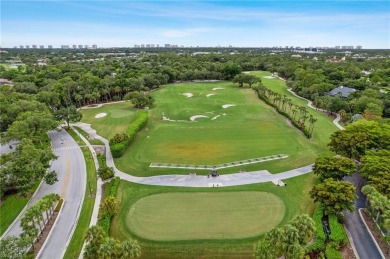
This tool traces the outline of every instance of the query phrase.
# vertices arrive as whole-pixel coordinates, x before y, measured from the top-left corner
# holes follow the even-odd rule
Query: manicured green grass
[[[94,204],[97,185],[96,173],[93,159],[89,150],[87,147],[83,147],[82,149],[86,164],[87,172],[87,186],[83,203],[80,216],[75,230],[71,240],[64,256],[64,258],[68,259],[78,258],[82,248],[84,241],[84,236],[89,226],[92,214]]]
[[[118,192],[117,198],[120,205],[120,211],[113,219],[111,227],[111,236],[122,239],[133,238],[138,239],[142,247],[143,258],[253,258],[253,244],[258,241],[260,235],[244,238],[234,239],[228,236],[217,238],[218,233],[214,233],[214,239],[205,238],[201,241],[198,237],[191,240],[161,241],[154,241],[141,237],[129,225],[129,214],[135,203],[135,210],[140,209],[137,202],[157,195],[173,195],[177,198],[190,204],[197,202],[193,199],[186,199],[188,195],[197,199],[201,195],[208,195],[207,199],[203,199],[204,204],[209,205],[211,201],[206,200],[211,197],[217,196],[211,199],[221,199],[219,206],[226,206],[225,216],[233,218],[236,213],[245,213],[237,206],[229,206],[232,202],[221,198],[227,194],[239,198],[243,191],[251,193],[268,193],[278,197],[277,200],[282,200],[284,204],[284,211],[274,211],[270,208],[266,208],[264,212],[271,215],[264,215],[265,218],[274,217],[280,217],[280,223],[271,223],[278,226],[286,223],[299,213],[312,213],[313,205],[308,193],[314,183],[314,175],[308,174],[286,180],[287,187],[278,187],[271,183],[256,184],[232,187],[214,188],[188,188],[172,187],[150,186],[121,181]],[[173,217],[187,218],[185,217],[196,218],[186,224],[189,231],[194,230],[198,225],[198,221],[204,220],[208,216],[211,222],[215,223],[214,229],[218,229],[219,225],[224,224],[224,220],[220,214],[213,220],[214,214],[198,215],[191,215],[191,211],[183,212],[184,215],[169,215],[167,210],[174,200],[166,201],[159,204],[167,219],[172,216],[171,226],[175,228],[174,224],[181,224]],[[250,220],[246,222],[247,218],[241,217],[241,224],[253,224],[254,228],[259,227],[259,223],[267,219]],[[250,202],[241,197],[241,203],[250,210],[255,210],[248,207]],[[143,214],[146,218],[159,216],[160,215]],[[156,233],[163,234],[160,227],[156,226]],[[205,207],[205,213],[212,213],[210,208]],[[255,208],[257,203],[263,201],[256,199],[253,204]],[[157,223],[149,220],[147,224],[155,225]],[[225,224],[232,229],[236,227],[232,224]],[[143,218],[138,215],[133,215],[137,218]],[[169,231],[167,225],[163,227]],[[265,224],[262,228],[269,228]],[[255,196],[247,196],[251,199]],[[144,228],[149,227],[145,224]],[[150,233],[147,237],[154,234]]]
[[[149,168],[150,163],[167,163],[209,165],[224,163],[278,154],[287,154],[289,158],[273,161],[219,170],[221,174],[237,172],[241,169],[249,171],[260,170],[267,170],[272,173],[276,173],[307,165],[313,162],[320,153],[329,152],[327,146],[331,133],[337,130],[328,116],[311,109],[307,109],[319,120],[315,123],[313,139],[309,140],[298,130],[287,123],[286,118],[278,114],[269,106],[260,100],[252,89],[241,89],[230,82],[214,82],[212,83],[186,83],[167,85],[152,93],[156,101],[153,109],[151,109],[149,122],[145,129],[139,133],[133,144],[121,158],[115,160],[116,165],[119,169],[132,175],[147,176],[162,174],[188,174],[188,170],[180,169],[171,169]],[[83,121],[91,123],[98,133],[106,137],[111,136],[115,133],[123,131],[134,118],[134,110],[128,102],[108,105],[95,109],[83,110]],[[263,78],[269,72],[252,72],[262,78],[264,84],[274,91],[284,94],[291,98],[294,104],[306,105],[305,101],[298,98],[289,93],[284,82],[278,79],[267,79]],[[196,115],[208,116],[208,118],[198,118],[195,123],[190,121],[190,117]],[[93,117],[100,112],[106,112],[108,116],[98,119]],[[237,106],[225,108],[221,107],[226,104],[233,104]],[[192,93],[193,97],[185,97],[183,93]],[[198,174],[208,174],[208,171],[197,171]],[[162,120],[164,116],[176,122]],[[207,97],[210,93],[215,95]],[[213,88],[224,88],[217,90]]]
[[[83,114],[82,122],[90,123],[93,129],[97,130],[98,134],[102,136],[107,139],[109,139],[117,133],[121,133],[125,131],[125,130],[134,119],[136,114],[132,104],[129,102],[123,102],[109,105],[107,104],[101,107],[97,108],[85,109],[79,111]],[[106,113],[107,115],[101,118],[95,118],[95,116],[100,113]]]
[[[20,194],[16,194],[8,195],[2,203],[0,207],[0,236],[3,234],[16,218],[26,205],[35,191],[39,185],[39,181],[37,183],[33,185],[31,189],[28,192],[26,196],[21,196]]]
[[[74,128],[84,137],[88,140],[91,145],[104,145],[104,144],[101,140],[97,139],[91,139],[89,138],[89,134],[80,128],[75,126]]]
[[[257,236],[268,231],[277,225],[283,219],[285,207],[280,198],[270,193],[263,192],[245,191],[240,192],[218,192],[176,193],[178,192],[160,194],[148,196],[139,200],[131,207],[127,218],[127,222],[129,229],[141,237],[151,240],[162,241],[183,240],[206,239],[233,239]]]

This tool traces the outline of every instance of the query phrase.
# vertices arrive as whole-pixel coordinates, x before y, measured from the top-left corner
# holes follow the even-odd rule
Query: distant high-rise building
[[[84,48],[87,49],[88,49],[89,45],[84,45]]]
[[[341,49],[354,49],[354,46],[342,46]]]
[[[164,44],[165,48],[170,48],[171,46],[171,44],[165,44],[165,46]]]
[[[135,43],[134,48],[140,48],[140,45],[136,44]]]
[[[149,48],[150,48],[151,45],[150,44],[146,44],[146,47]]]
[[[356,49],[362,49],[362,46],[358,45],[357,47],[356,45]]]
[[[32,45],[33,50],[34,49],[37,49],[37,45]]]
[[[25,48],[28,49],[31,47],[28,45],[26,45]]]
[[[81,49],[83,48],[83,45],[78,45],[78,48]]]
[[[24,46],[22,45],[19,46],[20,49],[24,49]]]
[[[69,49],[69,45],[61,45],[61,49]]]
[[[13,46],[14,49],[17,49],[17,46]]]
[[[44,49],[44,45],[40,45],[39,47],[40,49]]]
[[[335,49],[340,49],[340,46],[335,46]]]
[[[153,48],[156,46],[153,44],[149,45]]]
[[[95,44],[96,45],[92,45],[92,49],[97,49],[97,45]]]
[[[141,48],[144,48],[146,46],[143,44],[141,44]]]
[[[53,46],[52,45],[48,45],[48,49],[53,49]]]
[[[75,49],[77,48],[77,45],[72,45],[72,48]]]
[[[159,46],[159,44],[157,44],[157,49]]]

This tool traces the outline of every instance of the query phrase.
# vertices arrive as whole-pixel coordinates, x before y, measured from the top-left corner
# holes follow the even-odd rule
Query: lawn
[[[283,218],[285,207],[280,198],[270,193],[249,191],[251,192],[241,191],[243,192],[219,192],[215,193],[207,192],[185,193],[166,193],[148,196],[137,201],[130,209],[126,222],[128,226],[136,235],[146,239],[160,241],[207,239],[233,239],[257,236],[275,227]]]
[[[287,187],[277,187],[271,183],[255,184],[234,187],[212,188],[189,188],[150,186],[121,181],[117,197],[120,207],[118,215],[114,216],[110,236],[121,239],[133,238],[138,239],[142,247],[142,258],[253,258],[253,245],[264,231],[286,223],[299,213],[312,213],[313,205],[308,193],[314,183],[314,177],[311,173],[301,176],[286,180]],[[170,240],[168,241],[155,241],[157,240]]]
[[[135,110],[130,102],[122,102],[118,103],[109,105],[104,105],[98,108],[84,109],[79,111],[83,114],[82,122],[90,123],[92,127],[97,131],[97,133],[107,139],[109,139],[117,133],[122,133],[135,118]],[[103,117],[99,118],[94,117],[100,113],[106,113],[107,115]]]
[[[28,191],[26,196],[23,196],[19,194],[13,194],[6,196],[0,207],[0,236],[3,234],[16,218],[24,208],[39,185],[39,182],[36,182],[29,191]]]
[[[314,127],[314,136],[310,141],[301,132],[289,124],[286,119],[260,100],[252,89],[239,88],[230,82],[222,81],[209,83],[184,83],[168,85],[152,93],[156,101],[149,113],[149,122],[145,129],[139,133],[133,144],[121,158],[115,160],[116,166],[121,170],[137,176],[149,176],[163,174],[187,174],[188,170],[178,169],[149,168],[150,163],[161,163],[207,165],[212,165],[280,154],[288,154],[288,158],[256,164],[219,170],[221,174],[237,172],[241,169],[248,171],[259,170],[267,170],[272,173],[276,173],[307,165],[314,162],[315,158],[321,153],[328,152],[327,145],[331,133],[337,130],[330,117],[314,110],[308,109],[318,120]],[[82,110],[84,122],[91,123],[98,133],[106,137],[111,137],[115,133],[124,130],[134,118],[134,110],[129,102],[106,105],[96,109]],[[291,98],[295,104],[305,105],[305,102],[288,92],[284,82],[278,79],[264,79],[268,72],[252,72],[262,78],[264,84],[274,91],[285,94]],[[96,119],[95,115],[103,112],[108,113],[106,117]],[[208,171],[197,171],[198,174],[208,174]],[[191,121],[191,116],[206,116],[197,118]],[[234,105],[224,109],[223,105]]]

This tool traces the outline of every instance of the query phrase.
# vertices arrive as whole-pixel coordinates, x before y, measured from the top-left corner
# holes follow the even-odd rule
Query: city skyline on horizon
[[[300,1],[296,2],[282,1],[243,1],[238,3],[229,1],[199,1],[189,2],[167,1],[13,1],[4,0],[2,6],[1,47],[8,48],[23,45],[50,45],[54,46],[69,45],[97,45],[102,48],[113,47],[132,47],[143,44],[153,44],[162,46],[167,43],[188,47],[212,47],[216,46],[251,47],[298,46],[307,47],[362,46],[366,49],[390,49],[390,3],[386,1]]]

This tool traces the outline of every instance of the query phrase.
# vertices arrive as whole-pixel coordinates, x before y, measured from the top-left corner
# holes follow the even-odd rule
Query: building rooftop
[[[343,86],[340,86],[332,90],[327,94],[331,96],[336,96],[347,97],[352,93],[356,91],[355,89]]]

